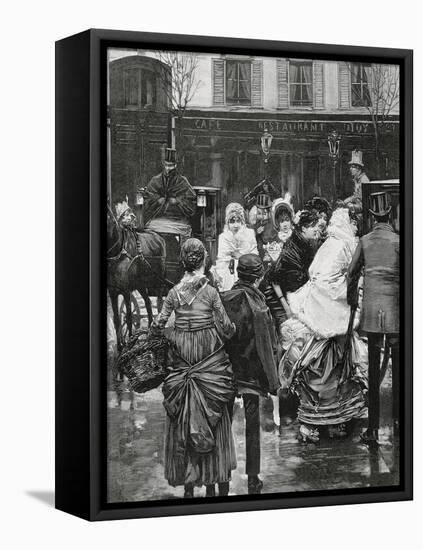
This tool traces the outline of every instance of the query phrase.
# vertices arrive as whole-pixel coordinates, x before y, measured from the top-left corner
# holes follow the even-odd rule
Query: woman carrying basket
[[[175,312],[175,322],[173,327],[164,330],[166,336],[172,344],[172,358],[171,367],[163,385],[164,403],[167,414],[165,456],[165,476],[171,486],[185,485],[184,497],[194,497],[194,486],[206,485],[206,496],[215,496],[215,484],[219,483],[219,495],[228,495],[231,471],[236,468],[235,450],[228,407],[234,395],[232,367],[223,346],[223,340],[231,337],[236,330],[228,317],[216,289],[210,285],[204,273],[206,250],[199,239],[190,238],[182,245],[181,258],[185,271],[181,281],[171,289],[152,330],[163,330],[171,313]]]

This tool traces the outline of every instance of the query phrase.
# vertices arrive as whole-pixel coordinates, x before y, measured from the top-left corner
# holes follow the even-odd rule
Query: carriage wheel
[[[135,296],[131,293],[130,300],[132,316],[132,333],[136,330],[140,328],[141,322],[141,311],[137,300]],[[124,300],[122,300],[119,313],[120,315],[120,320],[122,331],[122,338],[125,343],[128,339],[129,332],[126,318],[126,305]]]

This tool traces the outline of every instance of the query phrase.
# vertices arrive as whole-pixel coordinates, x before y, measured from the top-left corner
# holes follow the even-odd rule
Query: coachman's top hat
[[[271,207],[272,203],[271,196],[267,193],[263,192],[258,194],[256,200],[256,204],[257,208],[264,209],[268,209]]]
[[[370,204],[371,208],[369,208],[370,213],[376,217],[382,217],[387,215],[391,211],[391,207],[389,204],[389,200],[388,196],[386,192],[380,192],[376,193],[372,193],[370,196]]]
[[[356,149],[352,151],[352,157],[348,164],[351,165],[357,165],[363,167],[364,167],[363,161],[362,157],[363,157],[362,151],[360,151]]]
[[[164,161],[168,163],[176,164],[177,163],[177,159],[176,150],[172,148],[166,148],[165,153],[165,157]]]

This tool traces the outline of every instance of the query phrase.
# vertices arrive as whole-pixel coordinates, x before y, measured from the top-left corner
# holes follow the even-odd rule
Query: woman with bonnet
[[[225,222],[224,231],[219,235],[216,265],[214,272],[221,291],[230,290],[237,279],[237,267],[239,257],[245,254],[258,254],[257,244],[254,230],[246,227],[245,212],[241,204],[237,203],[231,203],[226,207],[225,214]]]

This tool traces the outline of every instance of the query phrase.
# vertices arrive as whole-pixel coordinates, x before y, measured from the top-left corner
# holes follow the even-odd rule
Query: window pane
[[[139,108],[139,95],[140,69],[133,68],[125,70],[124,81],[124,92],[125,106]]]
[[[312,62],[306,62],[308,63],[291,61],[289,67],[290,89],[290,104],[296,106],[311,106],[313,101],[312,74]]]
[[[352,95],[351,93],[352,106],[362,106],[361,85],[352,83],[351,87]]]
[[[230,104],[251,104],[251,62],[227,61],[226,64],[226,101]]]
[[[142,78],[141,85],[141,98],[142,108],[150,107],[155,107],[156,99],[156,95],[155,76],[153,72],[148,70],[143,70],[141,78]]]
[[[351,64],[351,100],[352,106],[358,107],[363,106],[369,106],[372,104],[369,86],[369,78],[371,74],[371,66],[360,64]]]

